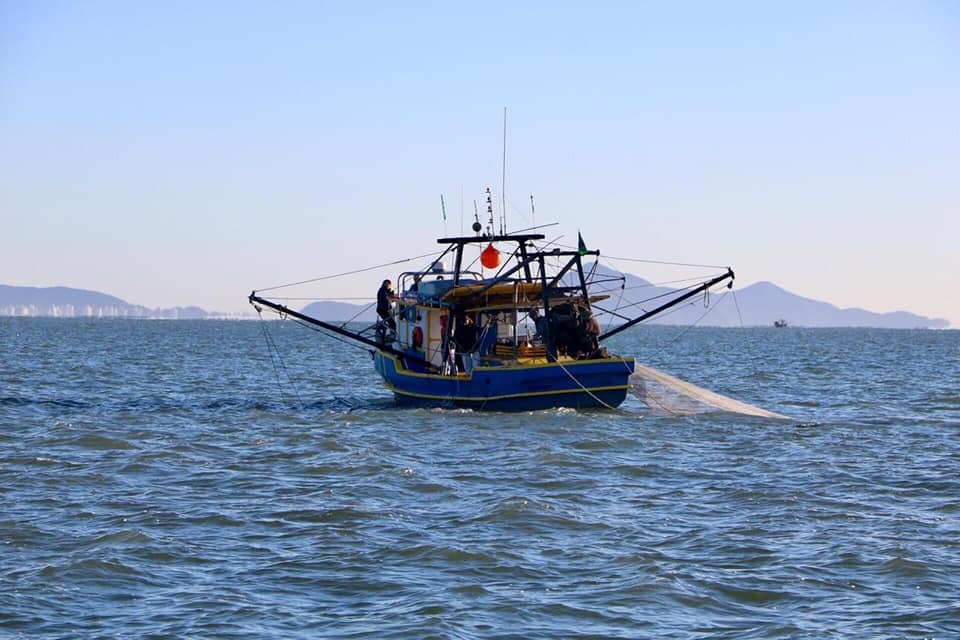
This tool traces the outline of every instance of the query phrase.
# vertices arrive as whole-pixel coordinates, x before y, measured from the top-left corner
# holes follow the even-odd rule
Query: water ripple
[[[619,336],[624,352],[640,354],[652,365],[727,395],[797,416],[797,425],[723,414],[653,415],[628,401],[623,412],[544,411],[510,415],[395,407],[372,375],[368,357],[280,322],[271,328],[290,377],[279,385],[256,323],[0,320],[0,338],[11,357],[0,363],[0,483],[5,495],[0,521],[0,627],[11,637],[557,638],[701,637],[705,638],[960,637],[960,604],[954,584],[960,571],[960,423],[960,357],[958,332],[695,330],[672,350],[652,349],[666,333],[656,328]]]

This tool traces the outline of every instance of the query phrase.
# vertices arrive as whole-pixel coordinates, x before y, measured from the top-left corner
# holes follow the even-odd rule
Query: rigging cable
[[[362,314],[370,309],[377,302],[371,302],[366,306],[362,308],[355,314],[350,318],[342,323],[340,326],[341,328],[345,328],[347,324],[354,321]]]
[[[733,298],[739,321],[741,330],[745,329],[745,327],[735,290],[730,289]],[[752,373],[754,377],[758,377],[759,374],[757,360],[755,359],[751,359],[752,369],[753,369]],[[746,332],[741,332],[746,341]]]
[[[735,291],[731,289],[731,293],[733,293],[733,298],[735,305],[740,324],[741,329],[745,328],[741,312]]]
[[[695,327],[708,315],[714,311],[718,307],[731,291],[729,290],[724,291],[719,300],[713,305],[709,307],[691,324],[685,327],[663,346],[668,346],[676,342],[688,332]]]
[[[611,316],[606,325],[606,330],[609,331],[614,321],[613,315],[629,322],[630,318],[619,313],[624,300],[626,285],[626,278],[625,274],[613,268],[613,273],[608,275],[617,276],[608,278],[607,274],[603,274],[603,279],[599,281],[599,285],[608,282],[619,282],[620,286],[615,288],[619,290],[613,312],[606,310],[602,307],[596,306],[600,311]],[[600,258],[598,255],[591,271],[591,278],[600,266]],[[614,291],[614,288],[597,289],[599,294],[606,294]],[[597,280],[592,280],[590,285],[598,284]]]
[[[640,306],[641,305],[662,298],[669,297],[681,294],[685,291],[695,288],[695,285],[689,285],[689,286],[659,294],[646,299],[633,302],[628,301],[628,304],[622,307],[618,307],[617,310]],[[605,294],[606,290],[603,291]]]
[[[586,393],[598,403],[607,409],[622,413],[626,413],[625,411],[609,404],[602,400],[586,387],[557,359],[557,363],[564,372]],[[625,362],[623,366],[627,366]]]
[[[281,397],[286,403],[287,399],[283,387],[283,383],[281,379],[279,369],[282,368],[289,384],[293,389],[296,398],[301,410],[305,408],[295,383],[292,377],[287,369],[278,347],[272,336],[267,328],[266,323],[262,316],[262,312],[258,309],[258,316],[262,331],[267,345],[270,358],[281,395]],[[276,366],[279,360],[280,367]]]
[[[653,260],[633,258],[620,257],[605,255],[605,258],[612,260],[619,260],[633,262],[671,266],[677,266],[703,268],[716,269],[726,269],[726,266],[718,265],[712,265],[674,262]]]
[[[374,351],[332,333],[323,329],[294,318],[294,322],[299,325],[316,332],[324,336],[342,343],[353,348],[360,349],[367,352],[372,356]],[[370,328],[362,330],[366,331]]]
[[[324,276],[296,282],[255,290],[258,293],[294,286],[350,275],[366,272],[411,261],[433,256],[440,254],[442,252],[434,252],[409,258],[402,259],[378,265],[346,272]]]
[[[622,286],[618,288],[628,290],[634,290],[655,287],[661,287],[669,285],[692,282],[701,283],[714,277],[716,273],[665,281],[655,282],[650,282],[629,286]],[[601,284],[609,282],[624,281],[623,276],[615,278],[612,277],[594,281],[595,284]],[[613,289],[608,288],[598,290],[602,293],[607,293]]]

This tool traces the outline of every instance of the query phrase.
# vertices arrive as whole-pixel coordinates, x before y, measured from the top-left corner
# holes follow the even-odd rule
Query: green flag
[[[578,253],[582,256],[587,255],[588,250],[580,232],[578,230]]]

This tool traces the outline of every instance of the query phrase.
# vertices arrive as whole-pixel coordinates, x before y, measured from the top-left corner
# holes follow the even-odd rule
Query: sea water
[[[515,414],[396,408],[376,377],[367,351],[287,322],[5,319],[0,328],[0,637],[21,638],[960,638],[960,331],[636,328],[611,340],[611,350],[723,394],[793,417],[782,421],[719,413],[680,415],[651,410],[632,397],[617,412],[560,410]]]

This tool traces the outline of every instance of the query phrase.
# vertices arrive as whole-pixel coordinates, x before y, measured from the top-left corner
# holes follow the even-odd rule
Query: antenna
[[[503,133],[503,148],[502,171],[501,198],[501,235],[505,235],[506,231],[506,219],[505,196],[506,153],[507,118],[507,108],[504,106]]]
[[[476,199],[473,201],[475,216],[475,220],[472,225],[472,229],[475,233],[479,235],[481,230],[482,230],[482,226],[479,220],[478,208]]]
[[[447,234],[447,220],[445,208],[444,198],[442,192],[440,195],[442,213],[443,217],[444,225],[444,236],[448,235]]]
[[[536,226],[535,217],[534,197],[532,193],[530,196],[531,215],[532,223],[534,227]]]
[[[486,195],[487,210],[488,216],[488,234],[492,236],[495,231],[493,214],[492,197],[491,190],[488,186],[485,191]]]

